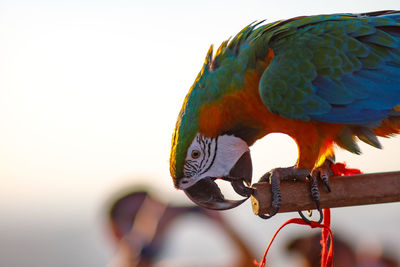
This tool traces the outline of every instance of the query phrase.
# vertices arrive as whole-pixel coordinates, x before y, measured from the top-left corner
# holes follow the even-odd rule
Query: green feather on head
[[[213,46],[211,45],[207,53],[205,61],[201,70],[185,98],[183,105],[178,117],[173,135],[170,158],[170,172],[176,186],[177,177],[183,177],[183,168],[186,156],[187,149],[198,132],[199,124],[199,114],[200,104],[197,97],[192,97],[202,92],[199,92],[204,84],[204,76],[209,72],[212,61],[213,50]]]

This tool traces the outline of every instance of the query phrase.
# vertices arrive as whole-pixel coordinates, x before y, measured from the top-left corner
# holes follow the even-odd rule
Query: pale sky
[[[4,1],[0,2],[0,207],[6,214],[20,218],[20,213],[41,214],[41,207],[56,208],[63,214],[74,214],[79,210],[98,208],[113,191],[128,183],[147,183],[159,190],[166,199],[184,199],[184,195],[174,189],[169,175],[168,164],[171,136],[182,101],[198,73],[210,44],[218,46],[220,42],[234,35],[246,25],[256,20],[265,19],[269,22],[301,15],[342,12],[362,12],[389,9],[400,9],[400,0],[272,1],[64,1]],[[274,135],[256,144],[252,155],[255,167],[254,180],[273,167],[294,165],[297,153],[296,148],[290,138]],[[365,155],[356,156],[340,151],[337,159],[366,172],[375,172],[399,169],[400,138],[383,142],[383,151],[361,145]]]

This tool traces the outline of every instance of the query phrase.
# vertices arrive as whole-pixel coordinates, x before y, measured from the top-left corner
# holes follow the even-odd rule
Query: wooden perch
[[[320,190],[321,197],[320,204],[321,208],[327,208],[374,204],[400,201],[400,172],[388,172],[386,173],[379,173],[344,176],[333,177],[330,181],[332,192],[328,193],[320,181],[318,185]],[[290,212],[294,211],[315,209],[315,204],[311,198],[309,184],[304,182],[287,182],[285,181],[281,183],[282,202],[279,212]],[[251,198],[253,211],[256,215],[261,214],[267,214],[271,209],[271,192],[270,185],[265,182],[253,184],[255,192]]]

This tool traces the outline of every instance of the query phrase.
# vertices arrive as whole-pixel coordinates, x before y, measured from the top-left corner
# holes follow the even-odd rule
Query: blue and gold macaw
[[[269,172],[269,180],[272,186],[274,214],[278,211],[280,203],[279,180],[308,178],[315,186],[315,179],[321,178],[329,190],[330,163],[334,156],[333,145],[335,144],[356,154],[360,153],[356,138],[378,148],[382,147],[376,136],[388,136],[400,133],[400,11],[381,11],[364,14],[340,14],[300,17],[268,24],[250,24],[230,40],[223,42],[214,55],[212,47],[208,51],[204,65],[185,99],[173,133],[170,161],[170,171],[176,188],[183,189],[194,202],[204,207],[216,209],[226,209],[234,207],[243,202],[226,200],[214,181],[218,178],[230,181],[236,192],[248,198],[252,190],[243,184],[251,185],[252,166],[249,148],[255,141],[270,133],[279,132],[290,136],[297,142],[299,153],[296,167],[278,168]],[[319,192],[312,190],[314,198],[318,205]]]

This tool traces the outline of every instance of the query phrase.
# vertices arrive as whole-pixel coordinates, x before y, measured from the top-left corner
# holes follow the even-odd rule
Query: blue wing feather
[[[400,103],[400,66],[396,67],[395,66],[385,65],[384,68],[377,70],[363,70],[353,73],[353,76],[347,75],[342,77],[341,81],[344,87],[340,90],[352,91],[355,98],[351,103],[344,103],[339,108],[332,100],[332,96],[326,97],[320,94],[321,98],[328,99],[329,104],[332,104],[332,109],[327,113],[320,115],[311,115],[311,119],[334,123],[357,124],[367,124],[375,121],[379,121],[387,117],[392,109]],[[317,83],[319,87],[318,93],[326,91],[326,88],[331,88],[325,83]]]
[[[296,25],[302,25],[293,32],[281,30],[276,40],[272,39],[272,46],[277,56],[269,67],[264,73],[260,83],[260,94],[265,104],[274,112],[293,119],[312,120],[335,123],[370,125],[390,116],[394,116],[394,108],[400,104],[400,12],[394,12],[389,14],[377,12],[377,14],[364,14],[358,17],[329,17],[324,20],[303,26],[300,18]],[[289,104],[293,106],[301,105],[303,113],[289,113],[286,108]],[[292,90],[303,90],[306,94],[301,98],[294,98],[287,92]],[[293,76],[300,76],[304,81],[301,85],[290,82]],[[273,87],[279,78],[285,85],[285,90]],[[317,75],[302,76],[304,71],[314,71]],[[277,94],[281,96],[280,101],[268,100],[270,96],[277,100]],[[322,105],[315,105],[316,101],[320,101]],[[291,29],[289,25],[285,29]]]
[[[333,123],[337,123],[339,122],[345,124],[365,125],[370,123],[379,121],[387,117],[389,113],[389,110],[380,110],[364,109],[360,109],[353,107],[332,107],[331,112],[328,113],[321,116],[311,116],[316,120],[328,122]],[[348,115],[351,114],[351,116]]]
[[[318,88],[317,93],[318,96],[325,100],[329,103],[335,105],[343,105],[353,103],[356,97],[354,93],[346,88],[341,84],[327,77],[321,76],[317,76],[317,78],[312,82],[314,86]]]

